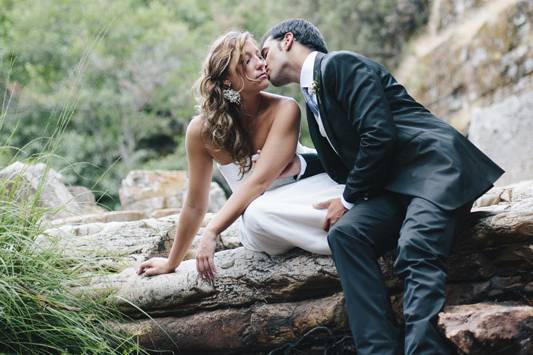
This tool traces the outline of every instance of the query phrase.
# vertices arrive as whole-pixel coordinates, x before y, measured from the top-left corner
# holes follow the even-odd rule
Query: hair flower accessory
[[[223,89],[223,95],[225,99],[234,104],[239,105],[241,100],[240,93],[237,91],[229,87]]]

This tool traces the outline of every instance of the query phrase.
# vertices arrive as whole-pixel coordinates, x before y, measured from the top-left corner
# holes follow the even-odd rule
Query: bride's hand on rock
[[[214,262],[214,254],[216,246],[216,234],[211,231],[206,229],[204,233],[200,242],[197,250],[196,261],[197,270],[200,276],[204,279],[213,280],[216,275],[216,270]]]
[[[168,264],[168,259],[161,257],[154,257],[140,264],[140,265],[136,273],[142,276],[152,276],[174,272],[175,268],[171,268]]]

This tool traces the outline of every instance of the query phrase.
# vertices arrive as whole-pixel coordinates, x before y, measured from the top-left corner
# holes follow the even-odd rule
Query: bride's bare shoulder
[[[299,106],[297,102],[294,98],[270,93],[264,93],[265,97],[268,101],[270,106],[276,114],[282,111],[288,110],[288,112],[299,114],[300,112]]]
[[[198,116],[193,117],[191,121],[189,123],[187,127],[187,135],[189,135],[197,137],[201,136],[202,131],[204,123],[204,118],[200,115],[196,115]]]

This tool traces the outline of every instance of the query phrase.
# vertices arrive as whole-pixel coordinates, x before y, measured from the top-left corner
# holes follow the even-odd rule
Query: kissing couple
[[[139,265],[138,273],[147,276],[173,272],[183,259],[206,213],[214,160],[233,191],[231,197],[205,228],[196,256],[197,269],[202,278],[213,279],[216,275],[214,254],[217,236],[241,216],[241,243],[246,248],[276,256],[296,247],[315,253],[332,255],[344,293],[350,327],[358,354],[448,354],[453,351],[436,326],[437,316],[445,303],[446,258],[451,252],[456,232],[469,212],[474,200],[492,187],[503,171],[460,133],[416,102],[383,66],[360,54],[348,51],[329,52],[320,31],[307,20],[289,19],[269,29],[259,47],[248,32],[229,32],[214,42],[207,56],[199,82],[200,112],[189,124],[186,134],[189,181],[189,189],[180,214],[177,233],[168,258],[153,258]],[[401,330],[395,322],[383,277],[377,259],[392,248],[395,252],[394,271],[404,282],[403,312],[405,325]],[[301,111],[295,99],[264,92],[270,81],[275,87],[293,83],[299,84],[305,99],[309,129],[316,151],[298,144]]]

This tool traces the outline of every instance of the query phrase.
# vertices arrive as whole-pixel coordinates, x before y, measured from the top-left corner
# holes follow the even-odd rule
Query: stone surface
[[[120,297],[118,302],[123,311],[136,313],[129,303],[133,303],[153,315],[162,315],[170,312],[174,314],[186,314],[201,310],[240,306],[260,301],[272,302],[293,301],[297,299],[321,296],[341,288],[331,257],[308,254],[299,250],[277,257],[270,257],[263,253],[254,253],[241,247],[215,253],[215,262],[219,273],[213,285],[198,279],[194,259],[182,263],[175,273],[150,278],[138,277],[133,268],[127,269],[120,274],[93,280],[93,285],[86,292],[102,289]],[[525,290],[527,284],[532,281],[530,277],[522,275],[520,279],[511,279],[520,273],[533,271],[533,212],[521,212],[511,211],[483,219],[461,237],[449,262],[449,284],[458,289],[473,285],[479,290],[473,299],[477,299],[491,292],[496,295],[504,293],[516,298],[522,297],[531,298],[530,292]],[[386,281],[393,293],[401,292],[401,281],[392,273],[392,258],[381,261]]]
[[[507,98],[491,106],[475,110],[472,116],[469,132],[469,139],[492,159],[507,172],[495,184],[502,185],[533,178],[533,141],[532,137],[533,127],[533,90],[521,95]]]
[[[141,170],[136,170],[129,173],[126,178],[122,181],[119,193],[122,208],[125,210],[142,210],[152,212],[156,210],[175,209],[181,208],[187,191],[188,181],[185,171]],[[212,182],[210,188],[208,212],[215,212],[219,210],[226,201],[225,193],[216,183]]]
[[[436,33],[448,28],[464,19],[465,16],[468,16],[470,11],[476,9],[490,1],[488,0],[433,0],[432,3],[431,14],[428,25],[430,33]]]
[[[198,279],[195,260],[188,260],[181,263],[175,273],[162,275],[150,278],[138,276],[133,268],[126,269],[118,275],[95,278],[91,287],[82,292],[91,293],[102,291],[110,293],[110,301],[115,302],[122,311],[135,316],[138,312],[132,303],[155,317],[166,314],[183,315],[210,309],[242,306],[257,302],[285,302],[328,295],[340,289],[336,272],[332,259],[326,256],[314,255],[299,251],[292,252],[279,257],[271,257],[266,254],[253,252],[240,247],[235,249],[220,251],[215,254],[218,275],[213,283]]]
[[[93,223],[101,223],[118,222],[133,221],[143,219],[148,217],[145,211],[136,210],[130,210],[128,211],[113,211],[96,213],[86,214],[80,216],[76,216],[64,218],[56,219],[48,222],[46,225],[50,228],[58,227],[64,225],[81,225]]]
[[[71,193],[74,197],[77,202],[83,207],[85,214],[96,213],[102,213],[106,211],[105,209],[97,205],[95,197],[91,190],[83,186],[67,186],[67,188]]]
[[[146,260],[154,256],[167,256],[176,233],[176,226],[179,216],[171,215],[159,218],[149,218],[141,219],[135,218],[144,213],[137,211],[123,211],[114,213],[104,214],[109,220],[102,222],[102,214],[87,217],[85,225],[80,223],[79,217],[60,220],[58,225],[48,229],[41,235],[37,237],[35,243],[38,248],[55,248],[72,257],[77,257],[95,260],[97,264],[87,264],[86,269],[91,270],[97,270],[101,268],[114,271],[121,271],[125,268]],[[217,250],[221,250],[238,247],[240,243],[239,234],[239,220],[221,234],[217,242]],[[207,214],[198,233],[186,255],[185,260],[195,257],[198,244],[204,227],[212,217],[212,214]],[[92,222],[92,218],[98,220],[98,222]]]
[[[523,305],[489,304],[476,304],[448,307],[440,314],[438,323],[448,339],[452,341],[462,353],[483,355],[488,354],[507,354],[524,355],[533,353],[533,307]]]
[[[182,203],[182,198],[181,194],[186,187],[187,181],[186,173],[183,171],[171,171],[155,170],[151,171],[143,170],[136,170],[130,172],[122,182],[119,192],[120,202],[123,209],[128,210],[152,210],[168,208],[180,208]]]
[[[263,253],[255,253],[238,246],[238,226],[234,227],[229,243],[225,247],[234,248],[215,252],[215,258],[218,274],[213,283],[198,279],[195,260],[184,260],[175,273],[149,278],[136,275],[134,266],[119,273],[106,276],[96,276],[85,286],[74,291],[89,295],[101,295],[135,320],[119,326],[138,337],[141,343],[160,349],[181,349],[185,354],[198,352],[211,353],[216,349],[223,353],[256,351],[297,339],[305,331],[315,325],[326,325],[335,331],[347,331],[346,321],[340,305],[341,286],[332,259],[327,256],[313,255],[297,249],[283,255],[271,257]],[[511,301],[530,305],[533,301],[533,197],[530,196],[531,182],[492,189],[490,202],[482,208],[507,207],[503,212],[482,218],[460,235],[452,255],[448,261],[449,276],[446,290],[448,306],[490,301],[494,302]],[[497,323],[514,331],[506,339],[489,339],[485,333],[450,333],[449,337],[463,352],[475,354],[487,354],[503,348],[504,344],[524,344],[520,331],[527,322],[521,318],[497,316],[508,321]],[[402,282],[392,273],[393,256],[388,255],[380,261],[396,317],[401,324]],[[485,319],[491,311],[483,305],[470,312],[466,320],[476,318]],[[168,236],[152,253],[167,253],[172,239]],[[148,320],[136,307],[143,309],[154,320]],[[450,331],[449,322],[441,326],[443,330]],[[203,225],[209,222],[213,215],[208,213]],[[102,235],[101,239],[113,239]],[[202,340],[208,334],[209,341]]]
[[[38,202],[41,206],[49,209],[46,215],[47,219],[63,218],[82,215],[87,212],[86,206],[80,204],[64,184],[62,176],[52,169],[50,169],[43,163],[29,165],[19,162],[15,162],[0,171],[0,180],[4,180],[6,185],[16,189],[15,198],[22,203],[26,203],[38,195]]]
[[[337,293],[332,296],[316,299],[290,303],[282,303],[270,304],[260,302],[244,308],[231,308],[219,310],[201,312],[183,317],[160,317],[157,321],[149,320],[135,321],[116,327],[137,336],[141,345],[158,350],[177,351],[181,354],[197,354],[206,352],[231,351],[242,351],[250,348],[267,350],[298,338],[314,327],[319,325],[326,326],[332,330],[346,328],[346,323],[342,293]]]
[[[438,2],[451,4],[452,9],[457,3],[464,10],[455,12],[463,14],[454,20],[455,24],[438,27],[434,25],[409,45],[408,53],[395,73],[411,94],[439,117],[448,121],[466,135],[474,109],[487,107],[502,101],[511,96],[533,91],[533,60],[531,56],[533,49],[533,27],[530,22],[533,17],[533,2],[526,0],[469,1],[474,6],[468,6],[466,0],[448,0]]]

